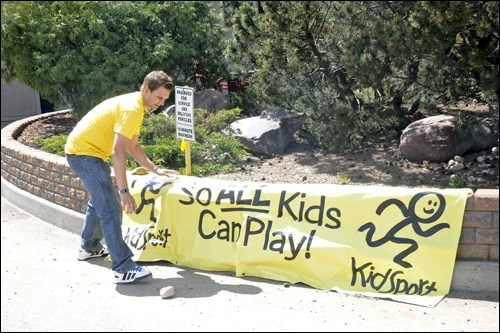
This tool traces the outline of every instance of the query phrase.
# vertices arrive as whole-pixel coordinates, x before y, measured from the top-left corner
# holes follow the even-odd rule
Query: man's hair
[[[172,78],[162,71],[152,71],[145,77],[141,88],[147,87],[150,89],[149,90],[153,91],[161,87],[163,87],[169,90],[173,90],[173,83]]]

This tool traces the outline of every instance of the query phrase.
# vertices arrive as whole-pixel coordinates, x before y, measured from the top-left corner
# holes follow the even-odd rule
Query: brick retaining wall
[[[86,190],[68,165],[65,158],[29,147],[16,141],[23,129],[31,123],[45,117],[49,117],[55,114],[69,112],[65,110],[32,117],[15,122],[3,128],[1,135],[1,176],[18,188],[52,202],[80,213],[85,213],[88,197]],[[468,198],[458,247],[457,260],[477,260],[499,262],[499,189],[479,189]]]

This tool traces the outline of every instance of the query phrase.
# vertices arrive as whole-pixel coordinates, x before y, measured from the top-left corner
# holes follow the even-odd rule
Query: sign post
[[[194,106],[194,88],[177,86],[175,88],[175,106],[176,128],[176,138],[182,140],[181,149],[184,148],[186,165],[186,175],[191,175],[191,157],[190,142],[195,142],[194,117],[193,104]]]

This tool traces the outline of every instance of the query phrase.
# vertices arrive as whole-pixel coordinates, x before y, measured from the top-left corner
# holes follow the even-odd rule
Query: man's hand
[[[171,169],[164,169],[158,168],[155,173],[158,175],[163,176],[167,176],[172,177],[170,176],[175,176],[179,175],[179,172],[175,170]]]
[[[121,193],[120,195],[120,199],[122,208],[125,213],[130,214],[135,213],[137,208],[135,200],[129,192],[125,192],[127,193]]]

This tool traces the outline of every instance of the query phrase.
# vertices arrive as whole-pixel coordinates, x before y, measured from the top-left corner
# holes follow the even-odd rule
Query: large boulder
[[[233,135],[239,139],[251,153],[255,154],[273,156],[278,154],[282,154],[290,142],[293,135],[304,123],[304,115],[298,112],[281,109],[272,109],[274,110],[264,111],[261,115],[238,120],[229,125],[229,129]]]
[[[208,110],[210,112],[215,112],[222,109],[226,109],[230,106],[228,100],[224,94],[218,90],[210,89],[203,89],[205,90],[196,91],[194,94],[194,108],[199,108]]]
[[[406,127],[403,131],[400,140],[400,153],[407,159],[414,162],[421,162],[425,160],[432,162],[439,162],[448,161],[458,155],[462,155],[468,152],[475,152],[489,148],[498,144],[498,124],[490,119],[484,119],[481,123],[479,127],[465,131],[459,129],[457,118],[451,115],[437,115],[415,121]]]

